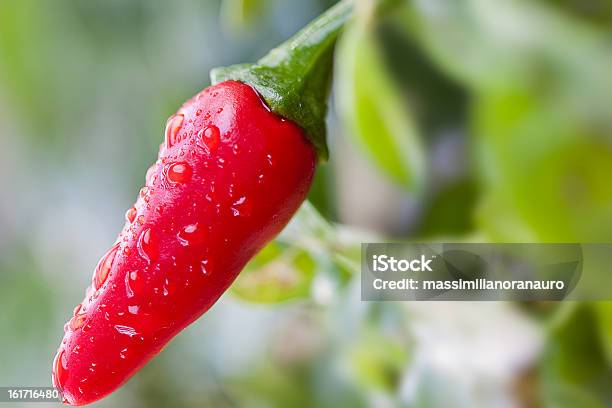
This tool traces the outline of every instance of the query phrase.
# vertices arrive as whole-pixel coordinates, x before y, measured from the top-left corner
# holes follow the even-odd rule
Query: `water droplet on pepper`
[[[119,244],[116,244],[105,254],[99,262],[95,270],[93,282],[95,290],[97,290],[103,285],[107,278],[111,268],[116,255],[116,253],[119,247]]]
[[[61,391],[63,389],[68,373],[67,365],[65,361],[65,352],[63,349],[55,356],[53,375],[52,374],[53,385]]]
[[[170,183],[175,184],[183,184],[189,181],[191,177],[192,173],[191,167],[186,163],[173,163],[168,167],[167,174],[167,178]]]
[[[240,216],[249,216],[251,213],[252,208],[250,202],[248,201],[244,195],[237,200],[232,205],[231,209],[233,216],[237,217]]]
[[[126,211],[125,216],[126,220],[131,224],[135,219],[137,212],[136,208],[134,207],[132,207]]]
[[[202,141],[206,147],[209,154],[214,153],[217,149],[220,142],[220,132],[218,128],[214,125],[210,125],[199,131],[198,136]]]
[[[117,332],[121,334],[126,335],[130,337],[133,337],[139,334],[133,327],[121,325],[115,325],[114,327]]]
[[[198,223],[188,225],[181,230],[177,235],[178,239],[183,246],[195,245],[199,244],[204,241],[205,235],[205,231],[201,228],[198,227]]]
[[[150,228],[143,230],[140,236],[137,244],[140,255],[144,258],[149,262],[155,257],[157,248],[155,237]]]
[[[69,325],[72,330],[75,331],[82,327],[87,317],[85,313],[78,313],[70,320]]]
[[[145,180],[147,185],[151,185],[154,183],[156,175],[155,173],[157,169],[157,163],[155,163],[149,167],[146,173]]]
[[[184,119],[184,115],[180,114],[177,114],[170,117],[167,122],[165,130],[165,139],[167,148],[170,148],[178,142],[177,135],[183,123]]]
[[[132,298],[134,295],[134,291],[137,290],[136,285],[137,287],[138,272],[136,271],[132,271],[127,273],[126,272],[125,281],[126,293],[128,298]]]
[[[200,265],[201,273],[205,275],[209,273],[211,268],[211,264],[209,260],[207,259],[205,259],[201,261]]]

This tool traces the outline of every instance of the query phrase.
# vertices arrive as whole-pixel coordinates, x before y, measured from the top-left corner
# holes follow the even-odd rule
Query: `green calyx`
[[[227,80],[237,80],[250,85],[258,91],[273,112],[298,124],[304,131],[316,150],[320,160],[326,160],[328,155],[325,120],[327,112],[327,102],[331,81],[334,45],[339,32],[351,14],[353,6],[351,0],[343,0],[324,13],[301,30],[293,37],[270,52],[255,64],[242,64],[216,68],[211,71],[211,80],[214,85]]]

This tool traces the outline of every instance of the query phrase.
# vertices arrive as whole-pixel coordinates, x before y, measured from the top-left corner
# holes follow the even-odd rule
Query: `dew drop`
[[[128,348],[124,348],[120,351],[119,355],[121,359],[127,359],[126,354],[128,350]]]
[[[61,350],[55,357],[53,374],[52,377],[53,381],[53,385],[57,388],[61,390],[63,389],[66,379],[67,379],[68,371],[65,359],[65,351]]]
[[[80,303],[78,304],[77,304],[73,311],[73,316],[77,315],[82,308],[82,304]]]
[[[144,225],[145,221],[145,216],[143,215],[139,215],[137,218],[137,223],[140,225]]]
[[[202,109],[197,109],[195,114],[197,115],[195,116],[200,116],[202,113]]]
[[[85,296],[87,300],[88,299],[92,296],[95,291],[95,290],[92,285],[89,285],[86,290],[85,292]]]
[[[93,283],[96,290],[97,290],[103,285],[107,278],[119,247],[119,244],[116,244],[104,255],[97,265],[95,270]]]
[[[209,273],[210,269],[210,264],[208,259],[205,259],[201,261],[200,265],[201,273],[205,275]]]
[[[245,196],[243,196],[234,202],[231,208],[232,213],[234,217],[243,216],[248,216],[251,214],[251,210],[252,210],[250,202],[248,201],[247,200]]]
[[[146,173],[145,180],[147,185],[151,185],[154,183],[156,175],[155,173],[157,169],[157,163],[155,163],[149,167]]]
[[[83,325],[87,317],[85,313],[78,313],[70,320],[69,325],[72,330],[75,331],[81,328]]]
[[[178,133],[183,123],[184,119],[184,115],[180,114],[172,115],[168,120],[166,124],[165,133],[165,139],[167,148],[170,148],[179,141],[177,138]]]
[[[147,195],[149,191],[149,188],[146,186],[145,186],[140,189],[139,194],[141,198],[145,198]]]
[[[198,136],[202,141],[206,147],[209,154],[214,153],[217,149],[220,142],[220,132],[218,128],[214,125],[210,125],[199,131]]]
[[[128,312],[131,314],[136,315],[138,314],[139,308],[137,305],[129,305],[128,308]]]
[[[81,346],[80,345],[76,345],[72,350],[72,353],[76,354],[80,354],[79,353],[81,349]]]
[[[150,262],[151,259],[153,259],[156,253],[156,241],[153,233],[150,228],[143,230],[140,236],[138,242],[138,246],[139,254],[148,261]]]
[[[133,337],[139,334],[133,327],[121,325],[115,325],[114,327],[117,332],[123,335],[126,335],[130,337]]]
[[[132,273],[136,274],[136,271],[134,271],[126,273],[125,278],[125,282],[126,294],[128,298],[132,298],[134,296],[134,292],[131,286],[131,275]]]
[[[203,242],[205,237],[205,231],[201,228],[198,227],[198,223],[185,226],[177,235],[179,242],[184,246],[195,245],[199,244]]]
[[[163,294],[164,296],[168,296],[169,295],[171,291],[171,287],[167,278],[164,281],[163,290]]]
[[[137,211],[135,207],[132,207],[126,211],[125,216],[126,219],[130,224],[133,223],[136,217]]]
[[[189,181],[192,174],[192,170],[190,166],[186,163],[174,163],[169,166],[167,172],[167,178],[170,183],[175,184],[183,184]]]

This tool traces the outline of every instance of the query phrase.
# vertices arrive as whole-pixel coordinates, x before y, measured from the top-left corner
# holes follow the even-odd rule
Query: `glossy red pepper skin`
[[[65,335],[54,361],[53,382],[63,393],[64,403],[82,405],[98,400],[115,390],[156,354],[176,335],[210,308],[232,283],[246,263],[285,226],[306,197],[313,178],[316,162],[315,151],[298,126],[271,113],[251,86],[233,81],[227,81],[206,89],[184,104],[169,121],[157,163],[147,172],[146,185],[141,191],[134,207],[126,212],[126,223],[115,244],[99,263],[85,298],[65,327]]]

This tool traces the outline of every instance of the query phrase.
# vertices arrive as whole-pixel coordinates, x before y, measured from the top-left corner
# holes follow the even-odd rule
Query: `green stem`
[[[237,80],[253,86],[260,94],[273,112],[296,123],[303,129],[315,148],[320,160],[326,160],[328,155],[326,136],[325,118],[327,113],[327,101],[331,82],[333,51],[336,39],[341,29],[352,13],[353,0],[342,0],[298,32],[295,36],[271,51],[255,64],[242,64],[225,67],[216,68],[211,71],[211,82],[215,84],[228,80]]]

